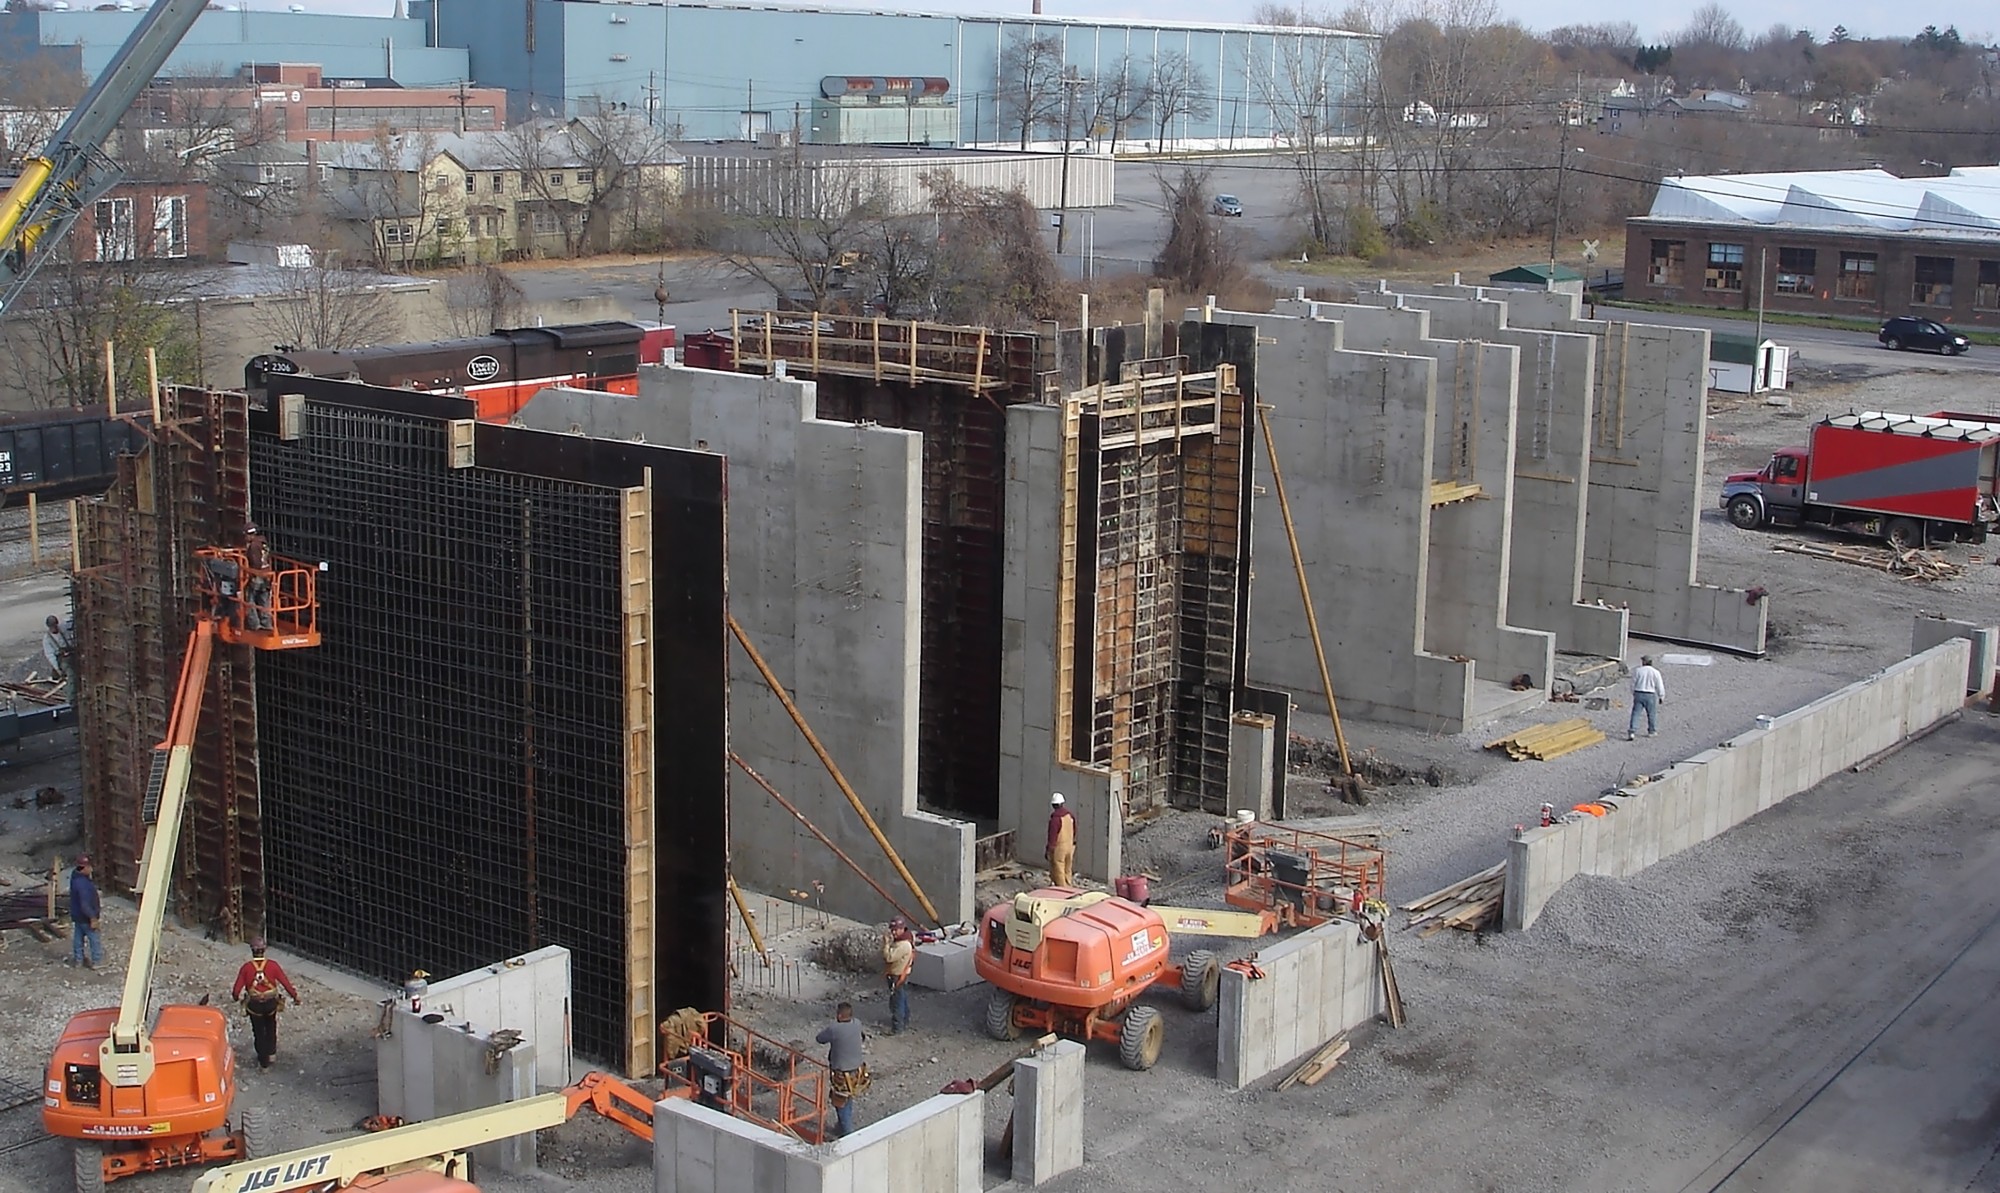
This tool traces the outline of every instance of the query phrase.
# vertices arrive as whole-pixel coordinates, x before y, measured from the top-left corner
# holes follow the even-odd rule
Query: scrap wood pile
[[[1486,743],[1486,749],[1504,749],[1512,760],[1534,759],[1546,761],[1605,740],[1604,733],[1591,726],[1587,719],[1580,717],[1531,727]]]
[[[1806,542],[1781,542],[1773,545],[1773,550],[1848,563],[1919,581],[1935,581],[1953,578],[1960,574],[1960,566],[1933,551],[1916,548],[1903,548],[1854,545],[1829,545]]]
[[[1501,862],[1403,906],[1403,910],[1413,914],[1403,929],[1423,928],[1419,935],[1426,938],[1447,928],[1476,932],[1497,923],[1502,909],[1505,863]]]
[[[1314,1086],[1326,1077],[1351,1048],[1346,1033],[1342,1032],[1309,1056],[1278,1084],[1277,1089],[1284,1090],[1296,1084]]]

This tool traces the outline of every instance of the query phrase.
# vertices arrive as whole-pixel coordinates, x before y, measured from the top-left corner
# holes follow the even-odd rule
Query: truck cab
[[[1732,523],[1744,529],[1756,529],[1777,517],[1794,518],[1803,507],[1809,456],[1808,448],[1788,447],[1775,452],[1763,470],[1730,474],[1725,481],[1720,501]]]

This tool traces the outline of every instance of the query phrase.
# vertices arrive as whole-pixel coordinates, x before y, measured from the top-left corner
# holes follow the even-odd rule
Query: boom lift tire
[[[1744,529],[1757,529],[1763,526],[1765,521],[1764,512],[1759,502],[1754,498],[1746,495],[1732,499],[1727,509],[1728,520],[1735,526]]]
[[[994,1039],[1004,1041],[1018,1040],[1023,1032],[1015,1018],[1016,995],[996,989],[989,997],[985,1010],[984,1022],[987,1033]]]
[[[243,1159],[258,1159],[275,1154],[270,1147],[268,1118],[263,1108],[245,1108],[241,1114],[239,1126],[242,1137]]]
[[[1137,1005],[1127,1012],[1120,1035],[1119,1050],[1120,1061],[1126,1068],[1137,1071],[1150,1070],[1158,1060],[1164,1040],[1164,1024],[1157,1008],[1146,1005]]]
[[[76,1193],[103,1193],[106,1186],[103,1169],[103,1151],[99,1145],[78,1142],[73,1149],[74,1186]]]
[[[1214,1007],[1219,995],[1220,968],[1216,956],[1208,950],[1199,950],[1189,954],[1183,962],[1180,988],[1184,1005],[1191,1011],[1204,1012]]]

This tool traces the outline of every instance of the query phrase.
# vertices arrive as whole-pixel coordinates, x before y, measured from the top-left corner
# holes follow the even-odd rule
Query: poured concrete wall
[[[1357,923],[1336,920],[1259,950],[1256,962],[1266,975],[1258,980],[1232,968],[1221,971],[1217,1077],[1227,1085],[1239,1089],[1306,1056],[1339,1033],[1376,1018],[1384,1009],[1379,957],[1375,944],[1361,938]]]
[[[551,945],[525,955],[429,984],[425,1007],[486,1030],[507,1029],[521,1031],[523,1040],[536,1049],[535,1083],[542,1089],[560,1089],[571,1083],[572,1067],[570,950]]]
[[[519,418],[528,427],[705,448],[728,456],[730,486],[741,503],[729,526],[730,609],[947,922],[972,917],[973,825],[917,811],[917,782],[921,436],[911,432],[816,419],[812,383],[676,367],[642,368],[639,398],[553,388],[532,399]],[[919,909],[745,653],[731,653],[731,746],[913,912]],[[742,884],[777,893],[824,882],[827,910],[864,921],[885,919],[895,912],[744,774],[731,772],[730,835],[735,874]],[[662,821],[670,817],[670,795],[662,795]]]
[[[1014,1083],[1012,1179],[1029,1187],[1042,1185],[1065,1173],[1082,1167],[1084,1160],[1083,1108],[1086,1050],[1080,1042],[1060,1040],[1014,1063]]]
[[[1963,705],[1971,642],[1953,639],[1775,719],[1768,728],[1753,728],[1712,749],[1672,765],[1652,783],[1622,789],[1600,801],[1614,809],[1605,815],[1524,831],[1508,844],[1503,917],[1509,930],[1530,927],[1564,882],[1578,873],[1628,878],[1660,860],[1718,834],[1927,727]]]
[[[401,1005],[391,1010],[388,1034],[377,1039],[378,1113],[419,1123],[536,1095],[537,1049],[525,1042],[500,1051],[492,1047],[493,1026],[468,1022],[455,1014],[433,1024]],[[535,1135],[531,1133],[494,1141],[471,1149],[475,1167],[513,1173],[532,1171],[536,1166]]]
[[[1914,617],[1911,654],[1918,654],[1949,639],[1962,638],[1971,643],[1966,691],[1970,694],[1984,695],[1994,689],[1996,666],[2000,666],[2000,658],[1996,658],[1996,652],[2000,650],[2000,628],[1977,626],[1971,623],[1947,619],[1937,615],[1921,614]]]
[[[1360,293],[1359,302],[1428,310],[1434,337],[1502,343],[1518,348],[1518,395],[1516,404],[1513,507],[1506,609],[1509,623],[1551,632],[1560,651],[1622,659],[1626,649],[1628,611],[1581,599],[1584,562],[1584,535],[1597,339],[1585,334],[1509,327],[1507,303],[1488,299],[1376,290]]]
[[[1062,547],[1062,410],[1055,406],[1017,405],[1007,408],[1005,510],[1005,565],[1002,596],[1002,665],[999,829],[1014,832],[1016,858],[1029,865],[1043,865],[1051,794],[1060,790],[1077,821],[1076,872],[1107,882],[1122,871],[1123,778],[1103,768],[1075,763],[1068,743],[1056,741],[1058,626]]]
[[[656,1193],[857,1193],[892,1190],[901,1193],[981,1193],[983,1172],[984,1094],[939,1095],[826,1144],[816,1146],[680,1099],[656,1103],[654,1121],[654,1178]]]

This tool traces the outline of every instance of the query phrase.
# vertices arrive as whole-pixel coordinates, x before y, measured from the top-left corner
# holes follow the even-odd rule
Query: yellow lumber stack
[[[1504,749],[1513,760],[1533,759],[1546,761],[1605,740],[1604,733],[1592,727],[1586,719],[1581,717],[1548,724],[1539,725],[1486,743],[1486,749]]]

